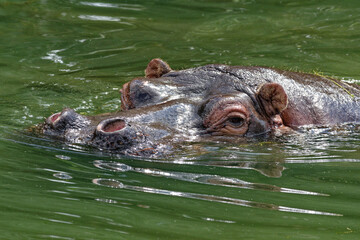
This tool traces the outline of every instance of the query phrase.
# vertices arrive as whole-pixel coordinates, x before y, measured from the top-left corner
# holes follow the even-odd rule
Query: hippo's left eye
[[[241,136],[245,135],[248,129],[249,121],[249,114],[247,110],[244,106],[237,102],[225,102],[225,104],[219,104],[213,107],[209,114],[205,117],[203,123],[207,130],[207,131],[217,135],[234,135]]]
[[[147,92],[140,92],[136,94],[136,97],[138,101],[143,102],[148,101],[153,97]]]
[[[245,122],[245,120],[244,119],[240,117],[235,117],[236,116],[232,117],[229,117],[226,122],[228,124],[232,125],[234,127],[241,127]]]
[[[133,107],[136,108],[147,106],[152,104],[157,101],[159,95],[150,83],[140,82],[142,83],[135,82],[131,84],[130,89],[129,96]]]

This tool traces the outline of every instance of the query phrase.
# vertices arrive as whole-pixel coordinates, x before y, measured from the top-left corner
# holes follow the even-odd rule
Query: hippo
[[[160,59],[152,59],[145,70],[145,77],[138,77],[123,85],[121,91],[121,111],[93,116],[84,116],[69,108],[63,110],[48,117],[44,123],[38,126],[39,131],[44,135],[61,139],[67,142],[91,146],[110,153],[140,156],[155,156],[172,152],[176,143],[197,141],[204,139],[220,137],[249,139],[267,136],[277,133],[284,134],[293,131],[304,125],[317,126],[339,125],[345,123],[360,123],[360,86],[320,75],[288,71],[273,68],[252,66],[233,66],[214,64],[177,71],[171,69],[167,63]]]

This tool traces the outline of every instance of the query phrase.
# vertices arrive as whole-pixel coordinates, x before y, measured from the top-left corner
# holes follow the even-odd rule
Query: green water
[[[338,132],[328,129],[305,129],[298,134],[275,141],[240,144],[187,144],[188,151],[168,159],[147,159],[105,155],[95,150],[38,138],[27,134],[23,130],[65,107],[74,108],[77,112],[89,115],[118,110],[120,106],[118,90],[125,82],[141,75],[150,58],[160,57],[167,61],[175,70],[212,63],[271,66],[308,72],[314,71],[359,83],[360,75],[360,2],[355,0],[339,1],[236,0],[232,1],[174,1],[106,1],[48,0],[16,1],[0,0],[0,198],[0,239],[360,239],[360,132],[357,126],[348,126]]]

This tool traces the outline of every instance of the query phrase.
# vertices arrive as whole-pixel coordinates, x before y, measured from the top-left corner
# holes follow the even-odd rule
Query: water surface
[[[247,143],[189,143],[182,145],[182,151],[166,159],[149,159],[107,155],[92,149],[40,138],[27,134],[24,130],[65,107],[71,107],[80,113],[90,115],[119,110],[120,102],[118,91],[125,82],[142,75],[147,64],[152,58],[161,57],[175,69],[180,69],[212,63],[271,66],[305,72],[315,72],[358,83],[360,78],[360,3],[354,0],[344,1],[257,1],[253,0],[207,1],[100,1],[14,1],[0,0],[1,85],[0,90],[0,210],[1,239],[359,239],[360,235],[360,179],[360,132],[358,126],[347,125],[340,128],[302,129],[295,135],[264,141],[251,141]]]

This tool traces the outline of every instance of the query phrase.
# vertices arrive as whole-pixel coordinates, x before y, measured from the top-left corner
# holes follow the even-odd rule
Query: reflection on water
[[[175,179],[185,181],[205,184],[221,186],[228,187],[234,187],[248,189],[261,190],[277,192],[292,193],[296,194],[317,195],[328,196],[325,194],[305,191],[293,189],[279,187],[271,185],[264,184],[252,183],[238,179],[232,178],[228,178],[215,175],[203,174],[199,174],[180,172],[167,172],[155,169],[133,168],[125,164],[114,162],[107,162],[100,160],[94,161],[94,166],[99,167],[97,168],[113,171],[122,172],[131,171],[157,177],[163,177]],[[210,166],[223,166],[219,164],[217,165],[207,165]],[[226,161],[225,164],[226,167]]]
[[[111,17],[107,16],[89,15],[79,15],[78,17],[81,19],[87,20],[100,21],[104,21],[117,22],[122,24],[131,25],[133,25],[130,23],[123,20],[134,20],[134,18],[125,18]]]
[[[255,170],[266,176],[271,177],[281,177],[282,173],[285,169],[283,166],[281,166],[279,162],[260,162],[240,161],[236,161],[230,160],[228,161],[213,161],[203,162],[197,163],[197,164],[209,166],[214,166],[230,168],[249,169]]]
[[[255,202],[244,200],[218,196],[201,194],[183,192],[179,192],[167,190],[136,186],[126,185],[116,180],[112,179],[93,179],[93,183],[98,185],[105,186],[113,188],[118,188],[150,193],[172,196],[190,198],[210,201],[229,204],[237,205],[245,207],[249,207],[266,209],[275,210],[286,212],[300,213],[309,214],[319,215],[338,216],[343,216],[340,214],[332,213],[310,210],[280,206],[272,204],[263,203]]]
[[[257,190],[297,194],[321,196],[328,196],[330,195],[320,193],[280,187],[274,185],[253,183],[245,181],[239,179],[223,177],[215,175],[187,173],[183,172],[173,172],[163,171],[156,169],[134,168],[125,164],[114,162],[108,162],[100,160],[93,161],[95,166],[101,169],[118,172],[128,172],[130,171],[151,176],[170,178],[183,181],[225,187],[232,187]],[[262,203],[244,200],[212,195],[185,192],[181,192],[145,187],[129,185],[126,185],[119,181],[114,179],[92,179],[94,184],[115,188],[119,188],[143,192],[182,197],[232,204],[241,206],[268,209],[288,212],[292,212],[310,214],[336,216],[342,216],[341,214],[302,209],[276,205],[267,203]]]
[[[96,7],[107,8],[111,8],[136,11],[143,11],[145,7],[141,5],[137,4],[127,4],[121,3],[123,4],[113,3],[95,2],[87,2],[83,1],[79,3],[82,5]]]
[[[149,162],[156,163],[165,163],[186,166],[195,166],[208,169],[214,167],[219,168],[230,169],[255,170],[265,176],[275,178],[281,178],[284,171],[294,168],[299,164],[305,165],[331,163],[355,163],[360,162],[358,158],[358,148],[346,150],[351,142],[358,140],[358,133],[352,129],[346,128],[346,134],[351,134],[352,137],[346,139],[342,137],[344,134],[344,129],[335,129],[324,131],[314,129],[309,131],[299,132],[294,135],[287,136],[280,141],[269,144],[262,144],[257,146],[263,146],[254,153],[257,143],[246,145],[244,149],[241,146],[237,148],[233,146],[218,148],[214,146],[209,148],[212,151],[222,152],[223,160],[210,160],[203,156],[184,158],[179,157],[172,161],[165,161],[161,159],[150,159]],[[273,192],[323,197],[323,200],[318,199],[315,201],[325,201],[327,197],[331,197],[330,193],[323,192],[307,191],[306,188],[299,189],[277,186],[277,185],[247,181],[243,180],[239,178],[229,177],[214,174],[168,171],[153,168],[133,167],[127,164],[116,161],[96,160],[93,163],[95,167],[107,171],[123,173],[130,173],[141,174],[131,176],[147,176],[160,178],[154,181],[164,181],[163,179],[172,179],[184,182],[209,185],[219,187],[227,187],[259,191]],[[92,182],[98,185],[130,190],[139,192],[150,193],[210,201],[255,208],[268,209],[286,212],[320,215],[337,216],[342,216],[344,215],[336,211],[332,212],[290,207],[282,205],[277,205],[270,202],[259,202],[240,199],[229,197],[191,192],[175,191],[149,187],[145,185],[138,185],[126,184],[121,181],[114,178],[110,179],[106,178],[95,178]],[[234,160],[234,154],[244,155],[248,155],[248,160]],[[269,151],[280,151],[279,154],[274,160],[274,155],[266,153]],[[227,155],[228,149],[232,149],[231,156]],[[344,151],[349,157],[344,157]],[[343,138],[343,142],[338,141]]]
[[[232,145],[224,146],[220,143],[209,146],[205,142],[200,155],[191,155],[191,150],[187,156],[173,156],[169,159],[132,159],[149,164],[171,165],[175,168],[183,166],[196,166],[199,172],[164,170],[160,168],[134,167],[121,161],[123,157],[117,155],[118,161],[94,160],[93,165],[99,170],[116,173],[133,173],[132,178],[125,180],[129,182],[137,182],[137,178],[148,176],[155,182],[171,179],[179,182],[205,185],[223,188],[225,193],[227,188],[234,188],[285,194],[290,194],[322,197],[322,199],[330,198],[331,194],[326,191],[319,192],[309,191],[304,187],[292,188],[253,181],[244,180],[240,177],[229,177],[218,174],[202,173],[212,168],[238,170],[245,172],[254,170],[264,176],[270,178],[281,179],[284,172],[298,165],[305,165],[331,163],[359,163],[357,148],[347,149],[350,147],[354,147],[359,136],[357,131],[346,129],[346,134],[351,134],[350,138],[345,138],[344,129],[321,130],[313,128],[308,131],[302,130],[290,136],[285,136],[274,142],[253,143],[242,145]],[[93,178],[92,182],[96,185],[123,189],[145,193],[149,193],[209,201],[254,208],[269,209],[283,212],[333,216],[344,216],[338,211],[320,211],[274,204],[270,202],[261,202],[216,195],[192,192],[161,189],[139,184],[135,185],[126,183],[116,179],[114,174],[113,178]],[[51,150],[56,148],[52,147],[53,142],[21,133],[17,135],[9,131],[8,137],[14,134],[9,140],[27,145],[34,146]],[[72,185],[76,184],[73,174],[48,168],[41,168],[42,171],[51,172],[53,178],[45,177],[39,177],[46,181],[62,184]],[[80,146],[72,144],[67,144],[62,154],[55,154],[55,158],[68,162],[73,158],[66,155],[70,150],[85,154],[87,150]],[[110,198],[96,198],[97,201],[112,204],[118,204],[118,201]],[[68,191],[82,192],[81,190],[68,188]],[[200,145],[196,144],[194,154],[198,151]],[[276,157],[270,152],[278,152]],[[184,148],[189,149],[189,145]],[[216,152],[218,156],[212,153]]]

